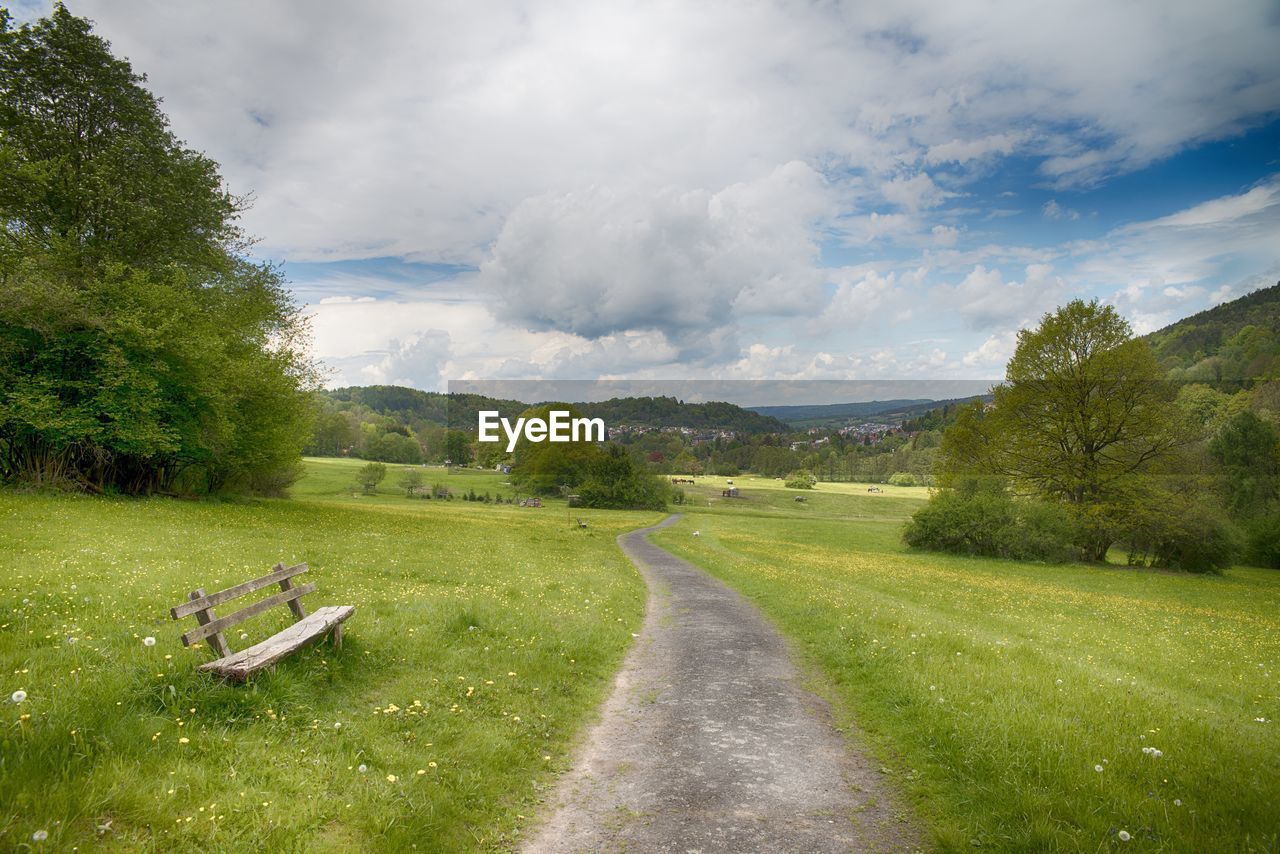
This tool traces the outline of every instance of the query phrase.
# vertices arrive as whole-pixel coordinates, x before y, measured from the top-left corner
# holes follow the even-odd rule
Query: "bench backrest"
[[[299,598],[314,591],[316,586],[311,583],[296,585],[292,579],[309,570],[306,563],[288,567],[278,562],[269,574],[211,594],[206,595],[203,588],[190,592],[188,600],[171,609],[171,617],[176,620],[194,614],[199,625],[182,635],[183,646],[188,646],[207,637],[211,647],[223,658],[231,653],[222,632],[277,605],[287,605],[296,620],[304,619],[307,614]],[[270,586],[279,585],[280,591],[224,617],[216,617],[214,607]]]

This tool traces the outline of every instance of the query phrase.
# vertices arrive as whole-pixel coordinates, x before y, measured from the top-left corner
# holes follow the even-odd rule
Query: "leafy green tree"
[[[1246,409],[1233,416],[1210,442],[1210,452],[1223,470],[1228,509],[1237,517],[1249,518],[1266,512],[1280,494],[1280,438],[1275,427]]]
[[[454,465],[464,466],[469,464],[472,458],[470,437],[465,431],[453,429],[447,432],[445,436],[445,448],[446,458]]]
[[[1037,329],[1020,331],[1017,348],[1006,370],[1006,382],[994,389],[994,404],[989,410],[980,404],[964,408],[943,438],[941,467],[946,480],[967,473],[988,473],[1007,479],[1016,491],[1069,504],[1086,531],[1084,556],[1101,561],[1116,537],[1125,506],[1135,500],[1136,477],[1169,457],[1181,440],[1173,413],[1171,389],[1147,344],[1132,338],[1130,326],[1109,306],[1077,300],[1044,317]]]
[[[386,465],[380,462],[370,462],[360,468],[357,472],[357,481],[362,487],[365,494],[374,494],[378,486],[386,476],[387,470]]]
[[[234,222],[244,205],[224,189],[215,163],[176,140],[143,80],[79,19],[58,4],[48,18],[13,29],[8,14],[0,11],[0,479],[36,483],[65,482],[96,491],[216,490],[241,489],[278,494],[298,475],[298,458],[315,410],[307,396],[317,377],[305,353],[307,327],[276,269],[244,259],[246,241]]]

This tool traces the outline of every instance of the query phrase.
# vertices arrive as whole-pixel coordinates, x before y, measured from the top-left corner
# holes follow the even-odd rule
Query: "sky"
[[[1113,304],[1139,334],[1280,280],[1280,9],[1274,0],[1115,2],[597,2],[163,2],[159,0],[68,0],[149,82],[179,137],[216,160],[230,189],[254,200],[242,221],[259,258],[280,263],[313,322],[313,352],[329,368],[329,385],[392,383],[443,391],[449,381],[561,379],[700,380],[964,380],[1000,378],[1019,330],[1074,297]],[[19,21],[48,13],[47,1],[9,4]]]

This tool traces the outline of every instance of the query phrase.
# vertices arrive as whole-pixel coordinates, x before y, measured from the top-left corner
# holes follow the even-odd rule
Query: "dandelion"
[[[361,774],[366,773],[368,769],[366,764],[361,763],[358,767],[357,771]]]
[[[156,639],[152,636],[147,636],[142,641],[143,645],[147,647],[153,647],[156,643]]]
[[[41,829],[32,833],[32,840],[36,842],[42,842],[47,840],[48,836],[47,830]]]
[[[11,695],[10,699],[12,703],[17,704],[24,702],[27,698],[27,692],[23,690],[16,690]]]
[[[1105,770],[1101,764],[1097,764],[1094,766],[1094,770],[1099,773],[1101,773]]]
[[[1131,840],[1131,835],[1127,831],[1122,829],[1118,833],[1117,835],[1120,841],[1127,842]]]
[[[426,774],[427,773],[425,769],[418,769],[416,773],[418,776],[422,776]]]
[[[333,726],[335,730],[336,729],[340,729],[342,726],[342,722],[335,722]]]
[[[1182,802],[1179,798],[1174,800],[1174,805],[1178,807],[1182,806]]]
[[[244,632],[240,632],[240,639],[243,640],[247,640],[248,638],[248,634]]]
[[[700,537],[700,531],[695,530],[692,534],[692,536],[696,537]]]
[[[438,764],[434,761],[430,761],[427,765],[431,768],[436,768]]]
[[[189,738],[185,737],[181,737],[178,741],[179,743],[184,745],[189,743]]]
[[[397,776],[393,774],[389,774],[386,776],[386,780],[391,783],[397,782]]]

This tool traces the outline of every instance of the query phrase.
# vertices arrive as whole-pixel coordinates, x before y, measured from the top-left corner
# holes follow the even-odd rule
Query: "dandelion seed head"
[[[1130,841],[1131,835],[1125,830],[1120,830],[1117,835],[1120,840],[1124,842]]]
[[[156,639],[152,636],[147,636],[142,641],[144,646],[149,647],[153,647],[156,643]]]
[[[10,700],[15,704],[19,704],[23,702],[27,699],[27,692],[23,690],[16,690],[11,695]]]

